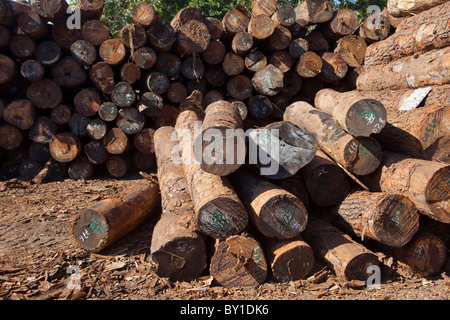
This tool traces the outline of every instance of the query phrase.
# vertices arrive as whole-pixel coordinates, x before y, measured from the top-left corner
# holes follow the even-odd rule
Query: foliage
[[[132,10],[137,4],[143,1],[149,2],[153,4],[162,20],[170,22],[179,10],[186,7],[195,7],[200,8],[205,17],[210,16],[220,18],[229,10],[240,3],[244,5],[250,13],[251,7],[251,0],[168,0],[106,0],[102,20],[109,25],[114,36],[118,35],[123,26],[129,23],[133,23],[132,16]],[[344,8],[350,8],[357,12],[360,22],[372,13],[367,11],[370,5],[378,5],[381,11],[386,5],[387,0],[372,0],[368,1],[362,0],[331,0],[335,9]],[[278,0],[279,5],[288,4],[295,7],[303,0]],[[76,6],[77,0],[67,0],[71,6]]]

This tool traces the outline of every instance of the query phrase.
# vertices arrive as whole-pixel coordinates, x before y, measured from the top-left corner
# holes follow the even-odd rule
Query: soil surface
[[[192,282],[171,282],[153,273],[150,255],[150,246],[153,228],[159,217],[152,217],[135,231],[98,254],[89,253],[75,247],[70,238],[68,230],[75,213],[115,194],[143,181],[138,173],[132,173],[124,179],[97,179],[86,181],[76,181],[69,179],[63,181],[44,183],[39,185],[18,180],[0,181],[0,300],[49,300],[53,299],[126,300],[333,300],[450,300],[450,263],[449,259],[441,272],[433,277],[421,278],[411,273],[407,266],[382,253],[377,253],[382,264],[382,283],[379,289],[368,289],[365,283],[342,281],[319,261],[307,279],[288,283],[278,283],[271,279],[256,289],[227,289],[215,284],[206,270],[204,276]],[[69,279],[75,280],[77,274],[80,282],[70,285]]]

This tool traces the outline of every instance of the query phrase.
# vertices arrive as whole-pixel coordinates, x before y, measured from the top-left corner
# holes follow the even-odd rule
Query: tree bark
[[[175,131],[173,127],[164,127],[157,130],[155,134],[155,151],[157,162],[158,179],[161,191],[162,214],[153,231],[151,250],[152,259],[156,264],[156,272],[159,276],[168,278],[172,281],[190,281],[200,276],[206,267],[206,258],[207,258],[205,241],[196,228],[194,206],[189,191],[182,164],[173,164],[172,159],[172,151],[179,143],[172,138]]]
[[[354,91],[340,93],[331,89],[323,89],[317,93],[315,100],[315,107],[331,115],[336,122],[347,132],[355,137],[362,136],[368,137],[372,134],[380,133],[386,125],[387,117],[387,113],[383,104],[376,100],[365,98],[364,94]]]
[[[408,16],[411,14],[416,14],[427,10],[440,5],[446,2],[446,0],[413,0],[409,1],[403,0],[388,0],[387,6],[389,13],[395,17]]]
[[[360,90],[372,90],[395,89],[415,88],[424,87],[432,85],[442,85],[450,83],[450,74],[449,70],[450,58],[450,46],[443,49],[439,49],[424,53],[420,55],[402,58],[386,64],[378,65],[368,68],[357,78],[357,88]],[[385,76],[389,73],[389,77]]]
[[[121,193],[117,197],[103,200],[97,204],[82,211],[78,214],[71,226],[70,233],[73,242],[78,246],[85,250],[93,252],[99,252],[109,246],[135,229],[143,223],[146,219],[155,214],[160,206],[161,200],[157,184],[145,181],[140,184],[135,185],[132,190]]]
[[[450,223],[450,211],[446,204],[450,199],[450,168],[449,164],[412,158],[408,158],[408,156],[384,151],[381,164],[377,171],[372,174],[362,177],[358,177],[361,181],[373,191],[404,195],[410,198],[421,212],[433,219],[446,223]]]

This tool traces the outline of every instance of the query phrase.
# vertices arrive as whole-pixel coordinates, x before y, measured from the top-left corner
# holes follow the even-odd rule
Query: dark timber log
[[[0,84],[3,84],[8,83],[14,80],[17,74],[17,68],[14,61],[9,57],[3,54],[0,54]]]
[[[292,39],[292,35],[289,29],[286,28],[280,25],[280,26],[275,27],[274,31],[270,37],[265,41],[265,44],[269,50],[274,51],[279,50],[283,50],[289,47],[290,44]]]
[[[247,55],[245,59],[245,65],[248,71],[252,72],[256,72],[265,67],[268,63],[267,58],[262,52],[256,49],[252,49]]]
[[[317,93],[315,100],[315,107],[331,115],[336,122],[346,131],[353,136],[369,136],[374,133],[375,134],[380,133],[385,126],[387,119],[387,115],[385,107],[379,101],[365,98],[364,95],[356,91],[340,93],[331,89],[323,89]]]
[[[176,127],[180,145],[181,161],[182,159],[190,193],[194,204],[198,229],[202,232],[216,239],[224,239],[231,235],[239,233],[247,226],[248,220],[248,215],[245,209],[228,180],[224,177],[219,176],[205,172],[201,168],[199,163],[194,160],[194,146],[195,140],[194,131],[195,123],[201,120],[194,111],[188,110],[183,112],[179,115],[176,123]]]
[[[282,239],[290,239],[299,235],[306,227],[308,216],[305,206],[298,198],[285,190],[270,182],[266,181],[261,177],[254,174],[242,168],[230,176],[230,180],[243,203],[255,228],[267,237]]]
[[[84,145],[84,151],[89,161],[94,164],[104,164],[108,158],[110,156],[109,155],[103,145],[102,141],[98,140],[94,140],[89,142]]]
[[[41,109],[52,109],[62,102],[63,98],[63,92],[60,86],[55,82],[49,79],[43,79],[38,81],[32,82],[27,89],[26,94],[27,98],[37,107]]]
[[[146,128],[144,129],[143,129],[134,136],[134,140],[133,141],[135,146],[138,151],[144,154],[149,155],[154,154],[155,152],[155,147],[154,140],[155,130],[151,128]]]
[[[123,155],[111,155],[106,161],[106,167],[108,171],[111,176],[117,178],[121,178],[125,176],[128,172],[130,169],[130,161],[128,157]]]
[[[170,50],[172,46],[176,39],[176,34],[174,30],[169,23],[157,20],[156,22],[151,25],[148,29],[148,39],[151,47],[156,51],[161,52],[165,52]]]
[[[193,56],[194,57],[189,57],[184,60],[182,64],[181,71],[182,73],[187,79],[192,80],[198,80],[203,77],[205,69],[204,65],[201,59],[197,57]]]
[[[152,48],[148,47],[141,47],[136,50],[132,56],[133,62],[140,68],[146,70],[150,69],[154,66],[157,61],[158,57],[156,53]]]
[[[7,105],[3,112],[3,119],[8,123],[15,126],[21,130],[28,130],[33,124],[37,115],[36,109],[34,105],[29,100],[23,99],[18,99],[13,101]]]
[[[200,21],[204,20],[200,9],[196,7],[188,7],[180,10],[178,12],[172,20],[170,24],[176,33],[177,32],[182,28],[182,26],[193,20]]]
[[[424,87],[432,85],[441,85],[450,83],[450,74],[449,70],[450,58],[450,46],[443,49],[439,49],[426,52],[420,55],[402,58],[386,64],[376,65],[368,68],[357,78],[357,88],[360,90],[368,90],[399,89]],[[389,73],[389,77],[385,76]]]
[[[254,288],[264,283],[267,277],[267,264],[262,247],[259,242],[249,235],[233,235],[222,241],[216,243],[215,252],[212,258],[210,268],[210,273],[214,280],[226,288],[241,287],[247,287]]]
[[[233,37],[232,44],[231,44],[233,52],[239,55],[243,56],[245,55],[252,49],[253,45],[253,38],[251,34],[247,32],[239,32]]]
[[[302,235],[305,240],[313,249],[316,254],[321,257],[334,272],[338,276],[348,281],[355,280],[360,280],[365,281],[373,271],[370,269],[374,266],[378,266],[379,262],[377,256],[363,246],[353,240],[349,236],[330,224],[323,220],[312,215],[309,220],[306,228]]]
[[[419,226],[419,214],[417,209],[413,202],[406,197],[398,194],[389,194],[380,192],[358,191],[352,191],[340,204],[328,208],[327,212],[334,215],[333,223],[347,233],[359,237],[363,240],[366,238],[372,239],[392,247],[402,247],[411,240],[418,230]]]
[[[365,175],[374,172],[378,167],[380,163],[381,149],[375,139],[369,137],[357,139],[344,131],[328,114],[313,107],[305,102],[300,101],[292,104],[286,109],[284,116],[284,121],[289,121],[296,125],[310,135],[315,144],[318,146],[327,154],[340,165],[351,173],[359,175]]]
[[[259,129],[255,129],[250,132],[248,136],[248,144],[250,159],[250,163],[255,165],[260,170],[261,174],[275,180],[283,179],[294,175],[314,158],[317,149],[313,144],[312,140],[307,134],[290,122],[281,121],[279,122],[274,122]]]
[[[93,252],[98,252],[107,247],[132,231],[142,224],[146,219],[155,214],[160,205],[161,201],[158,185],[144,180],[143,182],[134,186],[133,189],[121,194],[117,197],[103,200],[97,204],[82,211],[78,214],[71,226],[70,233],[73,242],[78,246],[85,250]]]
[[[68,170],[68,174],[71,179],[76,180],[88,180],[93,176],[94,172],[94,165],[90,162],[83,156],[81,156],[70,163]]]
[[[162,213],[161,218],[155,226],[152,237],[151,250],[152,259],[156,264],[156,272],[159,276],[168,278],[172,281],[190,281],[200,276],[206,267],[206,247],[204,237],[195,229],[195,216],[194,205],[190,196],[182,164],[175,165],[172,159],[172,150],[178,146],[178,140],[172,139],[175,131],[173,127],[162,127],[155,132],[155,152],[157,163],[158,179],[161,192]]]
[[[326,83],[332,83],[337,82],[343,79],[347,73],[348,69],[348,65],[347,64],[342,57],[338,55],[331,52],[324,52],[321,56],[323,63],[322,69],[319,75],[318,74],[319,79]]]
[[[106,133],[108,128],[106,124],[103,120],[99,119],[93,119],[88,122],[86,129],[87,133],[89,137],[95,140],[102,140]]]
[[[97,48],[92,44],[84,40],[77,40],[71,45],[70,49],[72,56],[80,65],[85,66],[90,66],[94,64],[96,62],[97,58]]]
[[[149,91],[153,92],[160,95],[166,92],[166,91],[170,85],[170,81],[168,77],[168,76],[163,73],[157,72],[152,72],[147,75],[146,80],[146,85]]]
[[[113,91],[115,86],[114,71],[108,63],[104,62],[98,62],[91,67],[89,71],[90,78],[94,85],[100,90],[106,94],[111,94]]]
[[[270,17],[271,16],[277,12],[278,5],[276,0],[252,0],[251,3],[251,9],[252,15],[259,15],[261,14],[266,15]]]
[[[52,39],[64,50],[69,50],[73,42],[82,39],[82,33],[80,29],[76,28],[71,29],[69,26],[72,27],[68,22],[69,16],[65,15],[55,21],[52,29]]]
[[[82,33],[83,39],[91,43],[96,46],[99,46],[105,41],[111,37],[111,31],[109,26],[105,22],[98,20],[90,20],[83,23],[82,28]]]
[[[58,130],[58,126],[49,118],[45,116],[38,116],[35,120],[32,126],[29,131],[29,136],[32,141],[40,143],[49,143],[53,137],[57,134]]]
[[[163,102],[163,98],[159,95],[156,94],[152,92],[145,92],[140,98],[136,106],[141,113],[148,117],[154,118],[159,116],[162,114]]]
[[[248,106],[248,110],[249,112],[254,118],[261,119],[267,118],[271,116],[273,112],[273,106],[271,101],[267,96],[263,95],[254,95],[249,99]]]
[[[292,58],[296,59],[300,58],[303,54],[309,51],[309,44],[307,40],[303,38],[297,38],[299,39],[294,39],[289,46],[288,50],[290,55],[292,56]]]
[[[205,51],[201,53],[201,57],[203,62],[208,65],[217,65],[221,64],[225,57],[226,52],[226,48],[224,44],[219,40],[212,40]]]
[[[100,20],[100,19],[102,15],[105,4],[105,0],[78,0],[77,7],[80,8],[81,12],[81,17],[82,21],[87,21],[93,19],[95,19]]]
[[[410,198],[422,213],[436,220],[446,223],[450,223],[450,209],[445,205],[450,199],[450,165],[443,163],[411,158],[407,156],[384,151],[380,168],[372,174],[358,178],[373,191],[380,191],[392,194],[401,194]]]
[[[269,64],[271,64],[276,67],[284,73],[285,73],[291,70],[292,66],[293,66],[294,60],[291,56],[287,50],[279,50],[274,52],[273,52],[271,56],[269,58]]]
[[[245,146],[245,139],[243,129],[243,123],[238,107],[224,100],[220,100],[210,104],[205,111],[205,115],[202,126],[202,148],[203,160],[201,163],[201,169],[209,173],[221,176],[226,176],[235,171],[245,162],[246,149]]]
[[[87,75],[83,68],[80,66],[72,56],[66,56],[60,60],[52,67],[51,72],[53,80],[60,86],[66,89],[75,89],[79,87],[84,84],[87,78]]]
[[[120,72],[120,76],[121,80],[129,83],[132,84],[136,83],[141,77],[141,71],[139,67],[133,62],[126,62],[121,68]]]
[[[226,75],[230,77],[240,75],[245,69],[245,63],[243,58],[237,54],[230,52],[226,54],[222,63],[222,68]]]
[[[296,14],[294,8],[290,5],[283,5],[278,7],[277,11],[271,17],[274,22],[275,26],[281,25],[285,27],[290,27],[295,23],[296,19]]]
[[[72,115],[72,111],[70,107],[66,105],[62,104],[58,104],[51,112],[51,120],[56,124],[60,126],[61,126],[68,123]]]
[[[211,40],[217,40],[221,38],[224,34],[224,30],[222,22],[220,19],[213,17],[206,17],[202,22],[206,25],[209,31],[211,38]]]
[[[95,115],[98,111],[102,103],[101,102],[100,96],[97,91],[90,89],[83,89],[77,93],[74,98],[74,104],[75,110],[81,114],[86,117],[90,117]]]
[[[61,59],[62,55],[62,51],[60,46],[54,41],[43,41],[38,44],[35,51],[35,57],[42,65],[46,67],[50,67],[54,65]]]
[[[20,146],[24,138],[21,130],[14,126],[7,124],[0,124],[0,147],[6,150],[12,150]]]
[[[355,11],[345,8],[343,9],[339,9],[335,11],[331,20],[321,26],[320,30],[324,35],[327,39],[330,44],[347,35],[353,34],[357,28],[359,23],[358,17]]]
[[[17,18],[17,23],[21,31],[22,31],[27,35],[33,38],[38,39],[43,38],[47,34],[48,30],[48,26],[47,21],[39,16],[37,12],[33,11],[28,11],[20,14]]]
[[[101,119],[107,122],[111,122],[117,119],[118,115],[118,109],[116,105],[114,103],[110,102],[104,102],[100,107],[98,111],[98,114]]]
[[[320,150],[317,150],[316,154],[312,161],[307,164],[299,171],[302,178],[305,183],[306,188],[312,200],[316,205],[323,206],[331,206],[339,203],[349,194],[351,189],[350,184],[345,173],[336,163]]]
[[[116,106],[121,107],[129,107],[133,105],[135,103],[136,99],[136,94],[133,87],[132,87],[130,83],[123,81],[116,84],[111,94],[111,100]]]
[[[26,79],[33,82],[34,81],[38,81],[43,79],[45,75],[45,69],[43,65],[39,62],[36,60],[25,60],[21,65],[20,71],[22,76]]]
[[[233,99],[241,101],[247,99],[251,96],[253,88],[252,81],[251,79],[244,75],[240,74],[229,79],[227,83],[227,92]]]
[[[247,13],[242,5],[240,6],[238,5],[237,7],[228,11],[224,16],[222,20],[223,24],[224,30],[227,34],[231,36],[239,32],[245,32],[249,24],[250,20]]]
[[[51,21],[55,21],[56,19],[61,17],[65,15],[68,7],[68,3],[64,0],[57,0],[53,1],[36,1],[31,4],[32,9],[36,12],[42,17]]]

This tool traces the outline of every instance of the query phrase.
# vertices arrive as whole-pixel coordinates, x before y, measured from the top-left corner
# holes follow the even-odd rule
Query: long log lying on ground
[[[292,238],[298,235],[305,229],[308,218],[308,213],[303,203],[295,196],[283,189],[259,176],[252,173],[244,168],[242,168],[230,176],[230,180],[243,203],[246,208],[254,227],[267,237],[282,239],[287,239]]]
[[[411,14],[416,14],[427,10],[434,7],[442,4],[448,0],[387,0],[387,6],[389,13],[395,17],[407,16]]]
[[[244,207],[227,178],[208,173],[202,170],[199,162],[195,161],[194,156],[195,132],[195,124],[202,119],[192,110],[186,110],[179,115],[176,122],[176,127],[180,145],[181,160],[183,163],[185,173],[189,189],[197,216],[197,226],[200,231],[217,239],[224,239],[229,236],[237,234],[242,231],[248,223],[248,215]],[[201,150],[201,145],[196,147]]]
[[[313,249],[299,236],[293,239],[285,240],[271,239],[267,238],[262,241],[262,245],[267,258],[267,262],[271,269],[273,277],[280,282],[287,282],[305,279],[313,268],[315,260]]]
[[[353,136],[369,136],[374,133],[379,133],[386,126],[386,111],[384,107],[379,101],[372,99],[368,99],[358,92],[354,91],[340,93],[331,89],[323,89],[317,93],[315,100],[315,107],[331,115],[336,122],[346,131]]]
[[[360,90],[407,89],[405,88],[416,88],[434,85],[442,85],[450,83],[450,58],[450,46],[445,48],[433,50],[420,55],[402,58],[387,64],[373,66],[369,68],[365,68],[364,72],[357,78],[357,88]]]
[[[392,247],[400,247],[409,242],[416,233],[419,227],[419,214],[413,202],[406,197],[398,194],[390,194],[357,190],[349,194],[340,204],[328,208],[327,211],[335,216],[333,223],[342,230],[349,234],[355,235],[363,239],[367,238],[375,240]]]
[[[222,241],[217,241],[215,252],[211,260],[210,273],[214,280],[226,288],[241,287],[256,287],[264,283],[267,277],[267,264],[263,250],[259,242],[249,235],[244,234],[242,235],[234,235]]]
[[[415,25],[412,29],[398,31],[394,34],[386,39],[375,43],[371,45],[367,48],[365,60],[365,65],[369,67],[380,64],[385,64],[398,59],[418,53],[422,53],[429,50],[444,48],[450,44],[450,28],[447,22],[450,17],[450,5],[446,5],[447,10],[439,15],[433,15],[433,21],[428,21],[420,24],[419,16],[425,17],[432,12],[423,12],[415,17],[419,24]]]
[[[249,163],[256,166],[260,170],[260,174],[274,180],[283,179],[294,175],[314,158],[317,149],[314,145],[309,135],[290,122],[284,121],[278,121],[261,128],[252,130],[247,136],[248,142]]]
[[[367,280],[371,272],[370,268],[374,266],[378,266],[379,262],[377,256],[360,244],[351,239],[351,237],[327,222],[315,216],[311,216],[306,229],[301,235],[305,240],[313,249],[316,255],[326,262],[329,267],[340,277],[348,281],[355,280]]]
[[[144,222],[149,217],[156,214],[161,204],[161,199],[158,185],[147,181],[142,181],[141,183],[134,186],[132,190],[127,191],[120,194],[116,197],[104,200],[93,206],[81,211],[75,218],[70,228],[70,234],[73,242],[78,246],[85,250],[93,252],[99,252],[134,230]]]
[[[303,168],[300,170],[300,174],[305,184],[312,201],[317,205],[322,206],[328,206],[335,205],[342,201],[349,193],[351,188],[347,176],[343,170],[321,150],[318,150],[313,160]]]
[[[154,227],[151,245],[152,260],[156,263],[156,272],[159,276],[168,278],[172,281],[190,281],[200,276],[206,267],[206,246],[202,235],[196,230],[194,206],[188,188],[182,164],[175,164],[172,160],[172,152],[178,143],[174,136],[175,129],[171,127],[162,127],[157,130],[154,137],[155,143],[155,152],[157,163],[159,184],[161,192],[162,214],[161,218]]]
[[[350,172],[359,175],[365,175],[374,172],[378,167],[380,162],[381,150],[379,145],[373,138],[367,137],[357,139],[344,131],[332,118],[329,114],[315,108],[305,102],[300,101],[292,104],[286,109],[283,120],[291,122],[303,130],[311,136],[315,144],[344,168]]]
[[[394,194],[401,194],[408,197],[413,201],[418,209],[424,214],[436,220],[446,223],[450,223],[450,209],[445,205],[450,199],[450,167],[448,164],[412,158],[404,155],[384,151],[383,154],[381,164],[377,171],[372,174],[363,177],[359,177],[361,181],[373,191],[379,191]]]

